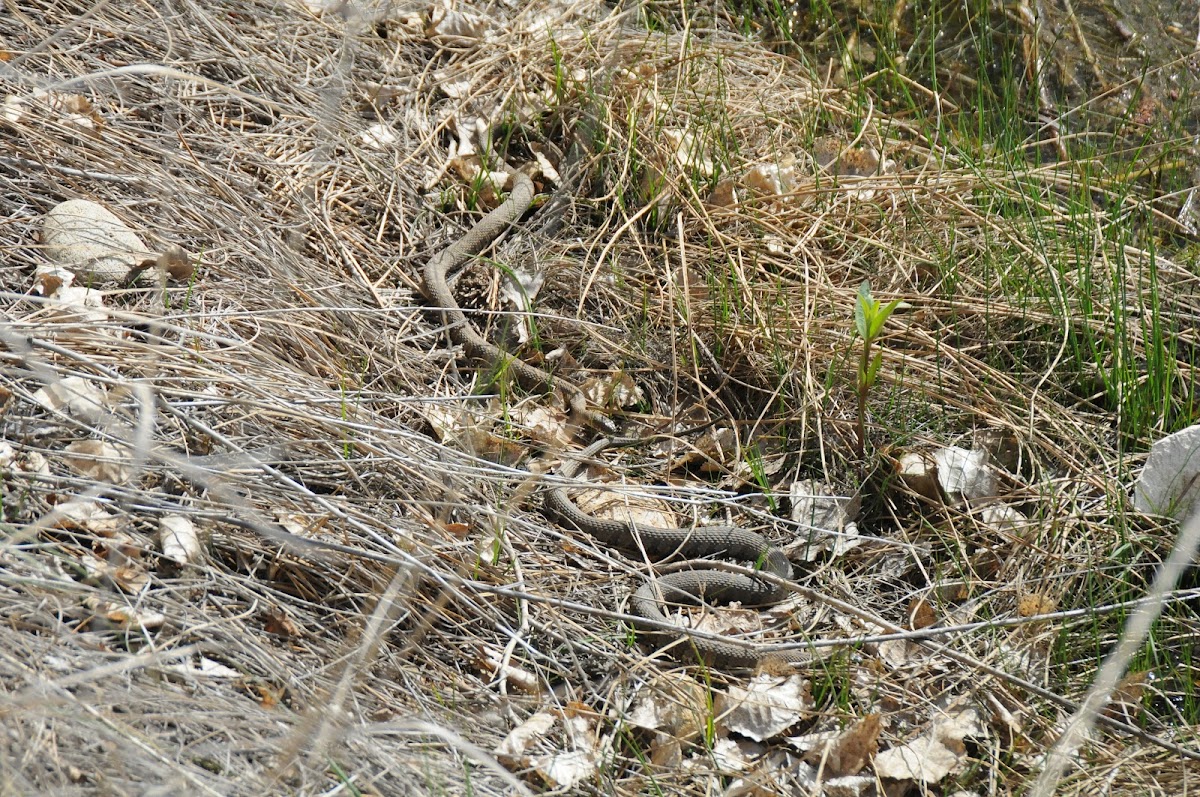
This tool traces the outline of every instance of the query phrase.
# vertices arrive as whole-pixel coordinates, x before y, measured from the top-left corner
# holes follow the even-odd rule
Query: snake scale
[[[576,416],[603,429],[612,425],[588,408],[584,393],[576,386],[527,363],[487,341],[467,319],[448,286],[447,274],[489,244],[500,232],[517,221],[532,204],[535,192],[531,178],[518,170],[508,198],[427,263],[424,270],[426,299],[446,316],[452,340],[463,347],[468,358],[485,367],[510,372],[526,390],[562,391]],[[608,545],[636,555],[642,550],[655,559],[673,556],[696,560],[712,556],[750,562],[763,572],[789,580],[793,571],[784,553],[756,532],[736,527],[662,528],[632,522],[597,518],[580,510],[561,486],[552,486],[544,491],[543,510],[553,521],[588,534]],[[786,588],[749,575],[703,568],[703,562],[691,562],[699,568],[662,574],[637,589],[630,600],[632,614],[653,622],[652,630],[662,634],[659,624],[674,625],[663,605],[737,601],[753,606],[780,602],[789,593]],[[689,634],[682,627],[670,635],[684,642],[676,650],[693,654],[710,665],[728,668],[754,668],[769,661],[797,665],[813,662],[813,652],[800,649],[780,650],[767,647],[751,647]],[[607,448],[636,441],[604,436],[564,462],[558,473],[563,481],[574,479],[585,461]]]

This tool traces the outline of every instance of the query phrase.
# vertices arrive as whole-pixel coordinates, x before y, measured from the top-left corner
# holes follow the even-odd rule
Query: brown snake
[[[451,339],[463,346],[468,358],[486,367],[509,371],[526,390],[558,390],[565,394],[575,415],[596,426],[611,428],[611,422],[589,409],[581,389],[500,349],[477,332],[458,305],[447,283],[447,273],[484,248],[506,227],[516,222],[531,205],[535,194],[531,178],[516,171],[510,196],[447,248],[427,262],[424,272],[426,297],[449,319]],[[784,553],[756,532],[736,527],[664,528],[594,517],[580,510],[559,485],[544,491],[544,512],[565,526],[582,531],[608,545],[635,553],[642,550],[656,559],[675,555],[694,560],[714,556],[751,562],[763,572],[789,580],[793,571]],[[638,588],[630,599],[632,613],[659,625],[674,625],[663,609],[664,603],[698,605],[711,601],[764,605],[779,602],[789,594],[786,588],[749,575],[711,569],[695,569],[667,573]],[[669,635],[685,641],[678,651],[693,654],[709,664],[729,668],[753,668],[768,661],[795,664],[811,663],[815,658],[811,650],[750,647],[690,634],[681,628]],[[564,481],[574,478],[584,461],[609,447],[637,442],[631,439],[604,437],[563,463],[558,473]]]

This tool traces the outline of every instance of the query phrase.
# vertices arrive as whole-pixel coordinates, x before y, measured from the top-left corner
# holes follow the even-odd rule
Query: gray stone
[[[1153,443],[1150,454],[1134,490],[1134,506],[1139,512],[1166,515],[1182,520],[1191,513],[1200,494],[1200,424],[1180,431]]]

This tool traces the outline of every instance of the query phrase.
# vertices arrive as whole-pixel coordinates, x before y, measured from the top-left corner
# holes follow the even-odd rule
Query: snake
[[[553,521],[586,534],[607,545],[637,555],[641,551],[654,558],[684,557],[690,569],[660,574],[634,591],[629,602],[632,615],[647,621],[646,630],[675,639],[671,650],[682,657],[694,657],[711,666],[734,669],[755,669],[769,662],[797,666],[811,663],[816,656],[809,649],[752,647],[689,633],[672,621],[666,610],[671,605],[702,605],[712,602],[732,602],[760,606],[781,602],[790,593],[784,582],[792,578],[792,567],[784,552],[757,532],[735,526],[712,526],[692,528],[666,528],[628,521],[598,518],[581,510],[567,494],[566,484],[574,480],[583,464],[607,448],[640,442],[639,438],[604,436],[562,462],[556,482],[543,491],[542,512]],[[532,205],[535,191],[531,177],[517,170],[509,196],[453,242],[427,262],[423,272],[425,298],[447,318],[451,340],[462,347],[468,359],[497,371],[506,370],[527,390],[560,391],[568,401],[572,412],[593,427],[612,430],[612,422],[590,409],[579,387],[532,365],[489,342],[471,325],[448,285],[447,274],[490,244],[503,230],[516,223]],[[778,577],[773,580],[704,567],[703,559],[716,557],[752,563],[758,571]]]
[[[524,389],[532,391],[558,391],[564,394],[573,414],[582,422],[602,429],[611,429],[611,423],[601,414],[590,409],[583,391],[567,380],[557,379],[550,373],[532,365],[493,344],[480,334],[465,316],[447,282],[448,273],[490,244],[502,231],[516,222],[532,205],[535,194],[533,180],[524,172],[516,171],[513,177],[513,186],[507,198],[427,263],[423,273],[426,298],[446,316],[451,340],[462,347],[468,359],[496,371],[511,374]]]

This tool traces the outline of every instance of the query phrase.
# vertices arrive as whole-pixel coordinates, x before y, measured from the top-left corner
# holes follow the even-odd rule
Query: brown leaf
[[[290,617],[277,607],[266,611],[264,628],[268,633],[285,638],[295,638],[302,635],[301,629]]]
[[[1112,693],[1106,706],[1103,710],[1103,714],[1111,718],[1127,722],[1134,722],[1143,709],[1141,701],[1150,676],[1150,671],[1129,672],[1118,684]]]
[[[856,774],[878,753],[878,745],[881,728],[881,714],[873,713],[867,715],[824,745],[816,748],[808,753],[806,760],[814,766],[822,764],[827,777],[833,778]]]
[[[920,597],[912,600],[909,605],[907,613],[910,629],[915,630],[929,627],[937,622],[937,615],[933,607],[925,597]]]

